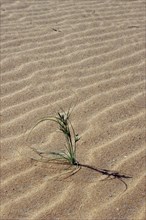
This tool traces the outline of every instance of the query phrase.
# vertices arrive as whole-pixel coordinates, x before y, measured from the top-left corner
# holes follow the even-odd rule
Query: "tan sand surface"
[[[145,194],[145,121],[145,45],[145,0],[1,0],[1,136],[1,220],[95,220],[146,220],[145,209],[146,205]],[[84,167],[75,175],[65,179],[60,174],[69,166],[46,163],[39,163],[29,158],[37,156],[29,147],[46,150],[63,149],[64,139],[56,130],[56,125],[52,123],[41,123],[28,138],[29,131],[40,118],[57,113],[59,106],[67,110],[72,105],[76,105],[70,118],[76,131],[81,135],[81,139],[78,143],[77,154],[78,161],[102,169],[114,170],[133,177],[124,180],[128,186],[127,191],[123,182],[118,179],[108,179],[101,181],[106,177],[99,173]]]

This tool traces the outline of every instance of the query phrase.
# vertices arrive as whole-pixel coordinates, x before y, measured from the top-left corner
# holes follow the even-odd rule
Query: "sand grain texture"
[[[145,190],[145,85],[145,62],[144,58],[145,52],[145,0],[139,0],[77,0],[1,0],[1,111],[0,115],[1,119],[1,220],[23,219],[32,220],[108,220],[112,219],[121,220],[144,220],[146,211]],[[72,114],[72,122],[76,130],[82,137],[78,144],[77,155],[79,161],[99,168],[115,170],[133,177],[124,181],[129,185],[126,191],[123,183],[117,179],[102,181],[103,175],[84,168],[75,175],[67,179],[62,180],[54,178],[65,169],[63,165],[44,164],[31,161],[30,157],[35,156],[29,147],[33,146],[39,149],[50,150],[63,148],[63,138],[57,133],[55,125],[51,123],[44,123],[35,129],[31,137],[27,140],[27,135],[31,128],[39,119],[52,113],[56,114],[60,106],[67,110],[71,104],[77,104]]]

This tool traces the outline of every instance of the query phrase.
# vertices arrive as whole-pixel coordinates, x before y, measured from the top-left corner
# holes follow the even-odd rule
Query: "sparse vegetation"
[[[107,176],[107,178],[117,178],[121,180],[125,185],[127,190],[127,185],[123,180],[123,178],[131,178],[131,177],[120,173],[116,171],[112,171],[105,169],[99,169],[92,166],[86,164],[82,164],[77,161],[76,154],[77,143],[80,139],[79,135],[76,133],[70,120],[71,111],[65,112],[63,109],[62,113],[58,112],[58,115],[54,117],[52,116],[44,118],[37,122],[35,126],[33,127],[31,131],[38,125],[42,122],[47,121],[51,121],[55,122],[58,126],[60,132],[64,135],[66,142],[65,146],[63,151],[56,151],[46,152],[32,148],[37,154],[41,157],[39,161],[46,162],[53,162],[69,164],[70,166],[75,168],[75,170],[71,170],[71,174],[69,176],[73,175],[81,169],[81,167],[85,167],[100,173]],[[43,155],[47,155],[47,157],[45,156]]]
[[[54,117],[50,116],[50,117],[43,118],[39,121],[37,123],[32,129],[31,131],[38,125],[42,122],[47,121],[51,121],[55,122],[58,126],[60,132],[64,135],[66,142],[65,146],[63,151],[55,151],[47,152],[47,161],[49,161],[65,163],[65,162],[71,165],[76,166],[76,173],[80,168],[79,164],[76,158],[76,154],[77,142],[78,142],[80,138],[78,134],[76,133],[70,120],[70,116],[71,112],[69,110],[67,113],[64,111],[60,112],[62,113],[58,112],[58,115]],[[32,148],[41,158],[41,161],[44,161],[44,153],[43,151]],[[45,159],[46,161],[46,156]],[[74,171],[73,173],[75,173]]]

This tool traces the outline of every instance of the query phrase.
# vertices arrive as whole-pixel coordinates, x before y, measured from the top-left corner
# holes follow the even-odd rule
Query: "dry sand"
[[[138,220],[145,220],[145,139],[145,105],[144,94],[145,88],[144,71],[144,48],[145,0],[139,0],[2,0],[1,11],[1,138],[1,219],[10,220],[14,219],[41,220],[76,220],[107,220],[111,219]],[[55,132],[56,128],[53,123],[44,123],[35,129],[33,134],[27,140],[27,135],[31,128],[40,118],[57,112],[60,106],[67,110],[72,103],[76,105],[72,115],[72,122],[77,132],[82,136],[78,144],[77,159],[81,162],[101,168],[113,170],[132,176],[131,180],[125,178],[128,188],[125,192],[125,185],[118,179],[101,181],[104,177],[99,173],[83,168],[75,175],[67,179],[54,178],[64,170],[65,166],[31,161],[30,157],[35,156],[29,147],[33,146],[39,149],[51,150],[63,148],[63,138]]]

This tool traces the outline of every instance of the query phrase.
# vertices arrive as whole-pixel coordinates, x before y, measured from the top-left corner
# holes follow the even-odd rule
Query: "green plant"
[[[47,153],[47,161],[51,161],[56,162],[60,161],[61,163],[65,162],[71,165],[76,166],[77,170],[75,171],[77,171],[80,169],[79,164],[76,158],[76,154],[77,142],[78,142],[80,138],[78,134],[76,133],[70,120],[70,117],[71,113],[69,110],[67,113],[64,111],[60,112],[62,113],[58,112],[58,115],[54,117],[52,116],[47,117],[42,119],[38,121],[32,129],[31,131],[31,133],[33,129],[42,122],[47,121],[51,121],[55,122],[58,126],[60,132],[64,135],[66,142],[65,147],[64,145],[65,150],[61,151],[50,151],[45,153],[46,155]],[[40,157],[41,155],[41,161],[43,161],[44,156],[44,152],[43,151],[32,148]]]
[[[58,126],[59,130],[64,136],[66,140],[65,149],[66,150],[60,151],[46,152],[32,148],[41,158],[39,161],[48,162],[48,161],[59,162],[72,165],[71,166],[71,167],[75,167],[75,170],[71,170],[71,175],[73,175],[81,169],[81,167],[85,167],[100,173],[107,176],[107,178],[111,177],[112,178],[117,178],[122,181],[125,185],[127,190],[127,185],[123,180],[122,178],[131,178],[131,177],[120,173],[116,171],[113,171],[105,169],[99,169],[95,167],[86,164],[82,164],[77,161],[76,157],[76,153],[77,143],[80,139],[79,135],[76,133],[70,120],[70,118],[71,112],[69,111],[66,113],[63,109],[62,113],[58,112],[58,115],[54,117],[52,116],[47,117],[42,119],[36,123],[36,125],[32,128],[31,132],[37,125],[44,121],[51,121],[55,122]],[[47,157],[43,156],[47,154]],[[43,160],[44,158],[48,160]]]

